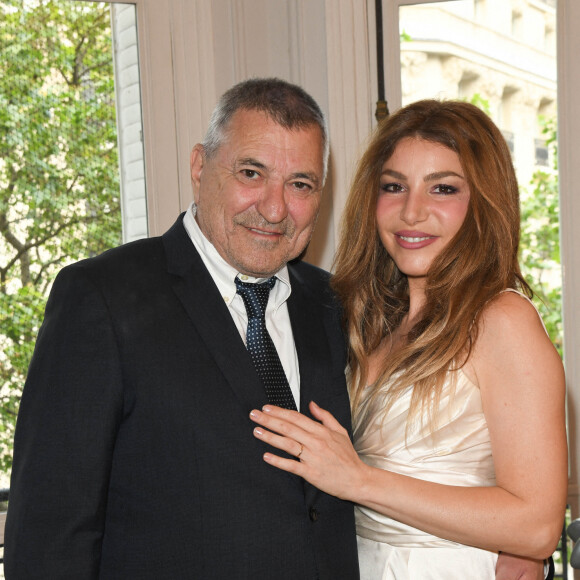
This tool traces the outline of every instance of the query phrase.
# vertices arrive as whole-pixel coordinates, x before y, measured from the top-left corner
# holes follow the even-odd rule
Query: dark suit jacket
[[[138,241],[63,269],[53,286],[24,391],[16,430],[14,463],[5,542],[6,579],[107,579],[138,580],[219,579],[331,580],[359,578],[352,505],[322,493],[299,478],[268,466],[261,457],[267,446],[253,437],[249,411],[265,404],[265,393],[225,304],[186,233],[181,219],[161,238]],[[309,265],[300,263],[290,266],[292,292],[288,305],[300,366],[302,412],[313,399],[349,428],[350,418],[344,375],[345,351],[336,310],[325,273]]]

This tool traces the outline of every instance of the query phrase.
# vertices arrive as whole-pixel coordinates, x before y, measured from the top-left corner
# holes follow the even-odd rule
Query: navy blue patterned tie
[[[237,289],[237,293],[241,295],[245,305],[248,318],[248,323],[246,337],[246,345],[259,377],[264,385],[269,404],[296,410],[295,402],[286,376],[274,344],[267,330],[265,322],[265,313],[271,289],[277,280],[273,277],[260,284],[244,283],[236,277],[235,282]]]

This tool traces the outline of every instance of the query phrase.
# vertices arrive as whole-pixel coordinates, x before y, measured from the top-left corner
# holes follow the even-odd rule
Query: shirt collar
[[[229,304],[236,295],[235,277],[239,276],[241,280],[251,283],[260,283],[266,278],[256,278],[242,274],[225,261],[213,245],[204,235],[195,219],[196,207],[193,201],[184,215],[183,224],[188,234],[225,301]],[[282,305],[289,297],[291,293],[291,287],[288,269],[286,265],[274,275],[281,283],[275,285],[271,293],[275,309]]]

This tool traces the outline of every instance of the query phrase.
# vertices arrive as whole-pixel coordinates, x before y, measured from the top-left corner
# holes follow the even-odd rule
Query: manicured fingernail
[[[250,417],[255,418],[259,417],[258,416],[258,411],[254,410],[253,409],[250,413]]]
[[[273,409],[269,406],[267,405],[262,408],[262,411],[266,413],[270,413],[272,410]]]
[[[258,436],[262,436],[263,435],[263,431],[259,428],[255,428],[254,430],[254,434]]]

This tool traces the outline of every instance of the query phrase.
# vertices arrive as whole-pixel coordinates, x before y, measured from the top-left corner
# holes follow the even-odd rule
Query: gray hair
[[[316,101],[303,89],[298,86],[277,78],[254,78],[240,82],[225,92],[219,100],[212,114],[203,144],[205,154],[209,159],[214,155],[222,144],[230,121],[235,113],[239,110],[253,110],[262,112],[282,127],[289,130],[306,128],[314,125],[318,126],[322,134],[323,148],[323,182],[326,177],[328,164],[329,148],[328,129],[326,119]]]

